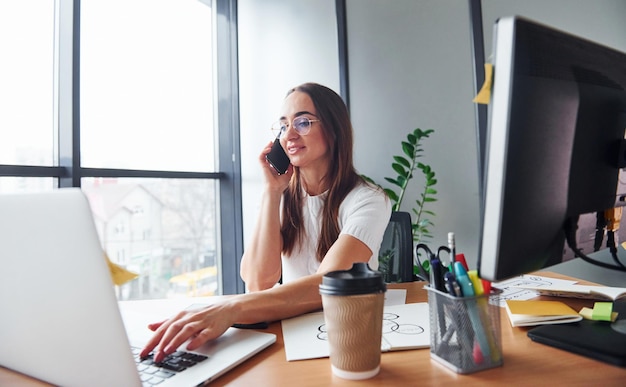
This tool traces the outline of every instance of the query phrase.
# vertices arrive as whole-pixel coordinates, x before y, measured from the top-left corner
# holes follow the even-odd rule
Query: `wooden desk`
[[[626,386],[626,369],[614,366],[544,345],[532,342],[526,335],[528,328],[512,328],[505,311],[501,310],[502,341],[504,360],[503,366],[467,375],[459,375],[430,359],[430,351],[425,349],[383,353],[381,359],[381,372],[372,379],[357,382],[344,380],[332,375],[328,358],[286,362],[281,324],[274,323],[266,330],[277,335],[277,342],[262,352],[215,381],[212,385],[219,386],[357,386],[419,385],[430,386],[460,384],[466,386],[505,385],[544,385],[553,384],[575,386]],[[48,386],[46,384],[0,367],[0,386]],[[393,284],[389,288],[407,288],[407,303],[427,302],[427,295],[422,282],[405,284]],[[592,306],[592,301],[560,299],[578,311],[582,306]],[[569,278],[553,273],[541,272],[537,274],[558,278]]]

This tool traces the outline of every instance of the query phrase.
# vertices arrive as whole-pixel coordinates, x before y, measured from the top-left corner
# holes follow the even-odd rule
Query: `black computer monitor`
[[[619,204],[617,189],[620,167],[624,167],[624,137],[626,125],[626,54],[521,17],[507,17],[497,20],[494,30],[494,74],[488,126],[483,189],[481,240],[479,246],[479,273],[482,278],[494,281],[534,271],[561,262],[565,247],[566,234],[575,233],[578,215],[608,210]]]

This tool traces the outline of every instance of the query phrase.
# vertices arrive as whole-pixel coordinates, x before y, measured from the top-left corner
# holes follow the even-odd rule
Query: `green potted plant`
[[[425,208],[427,204],[437,201],[435,185],[437,184],[435,173],[430,166],[419,161],[423,153],[422,140],[429,137],[434,131],[433,129],[424,130],[417,128],[409,133],[401,143],[402,155],[394,155],[391,167],[397,176],[384,178],[392,187],[384,187],[377,183],[367,176],[362,177],[384,190],[392,202],[392,211],[396,212],[401,211],[407,188],[417,170],[421,171],[424,178],[424,185],[418,197],[414,202],[412,208],[411,225],[413,242],[417,243],[433,237],[429,228],[434,225],[431,218],[435,216],[434,212]],[[379,256],[379,270],[387,276],[393,272],[392,268],[397,265],[394,248],[382,250]],[[388,277],[386,282],[395,282],[394,278]]]

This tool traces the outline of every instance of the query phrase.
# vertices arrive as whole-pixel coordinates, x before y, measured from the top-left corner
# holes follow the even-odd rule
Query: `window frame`
[[[0,177],[41,177],[58,178],[57,188],[81,187],[81,179],[87,177],[125,177],[183,179],[215,179],[219,181],[218,212],[220,237],[218,241],[222,262],[222,294],[233,294],[245,292],[244,284],[239,275],[240,259],[243,253],[243,230],[241,196],[241,177],[238,86],[237,29],[237,0],[212,0],[214,33],[213,44],[213,54],[216,68],[213,73],[217,90],[214,96],[217,107],[215,124],[219,131],[219,172],[194,172],[155,170],[84,168],[80,165],[80,20],[81,0],[55,0],[57,30],[55,32],[55,78],[57,96],[54,103],[55,125],[54,130],[58,139],[58,148],[55,154],[56,166],[0,165]]]

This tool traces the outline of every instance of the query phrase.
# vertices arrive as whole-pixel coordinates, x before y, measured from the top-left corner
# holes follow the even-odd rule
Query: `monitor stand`
[[[626,320],[618,320],[611,324],[611,328],[615,331],[620,333],[626,335]]]
[[[618,312],[618,317],[616,321],[611,324],[611,327],[614,331],[626,336],[626,299],[621,299],[614,302],[613,305],[613,311]]]
[[[621,287],[626,288],[626,277],[625,272],[609,269],[588,263],[580,258],[575,258],[562,263],[542,269],[542,270],[549,271],[588,281],[605,286]],[[606,263],[615,264],[608,249],[603,249],[588,255],[592,258]],[[626,263],[626,255],[622,249],[620,249],[619,256],[622,262]]]

